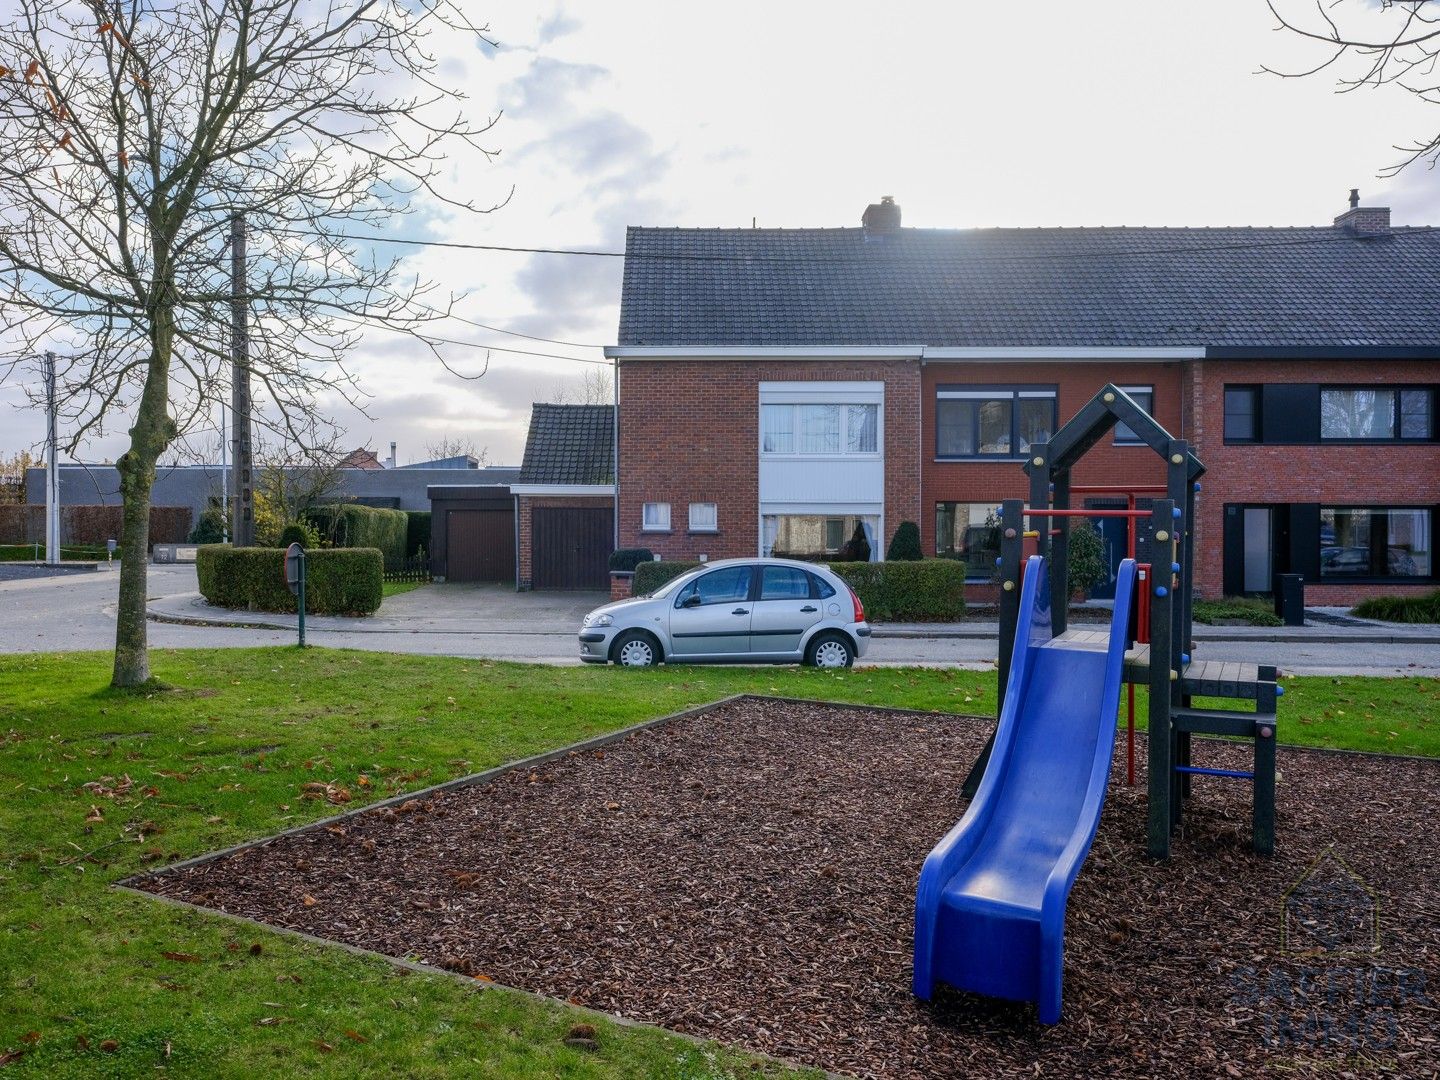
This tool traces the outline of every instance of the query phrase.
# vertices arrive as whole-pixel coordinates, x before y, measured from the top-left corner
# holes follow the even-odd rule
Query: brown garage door
[[[613,508],[535,507],[532,511],[532,586],[537,589],[606,589],[609,583],[608,559],[613,549]]]
[[[492,510],[449,510],[446,515],[447,538],[446,580],[458,582],[500,582],[515,583],[514,510]]]

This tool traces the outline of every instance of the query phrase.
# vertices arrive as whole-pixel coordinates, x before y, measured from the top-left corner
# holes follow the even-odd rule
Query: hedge
[[[407,521],[405,552],[406,558],[412,558],[420,554],[431,550],[432,516],[430,511],[401,511],[406,515]]]
[[[409,525],[406,513],[395,509],[371,507],[354,504],[341,504],[314,508],[305,516],[317,529],[322,539],[337,548],[378,548],[385,558],[402,559],[408,557],[407,540]]]
[[[653,554],[649,548],[622,549],[611,552],[608,565],[611,571],[635,571],[638,565],[645,562],[653,561]]]
[[[118,505],[62,505],[60,509],[61,539],[67,545],[103,544],[110,539],[121,540],[122,507]],[[0,505],[0,543],[9,544],[43,542],[45,535],[45,508],[42,504]],[[190,533],[192,512],[189,507],[152,506],[150,510],[150,543],[185,543]]]
[[[294,613],[298,604],[283,580],[284,548],[234,548],[227,545],[203,545],[197,550],[197,574],[201,593],[209,603],[225,608]],[[377,548],[346,548],[307,551],[306,558],[306,609],[309,614],[367,615],[379,608],[383,590],[383,556]]]
[[[1440,588],[1430,593],[1412,596],[1387,595],[1374,597],[1364,600],[1353,609],[1353,613],[1359,617],[1399,623],[1440,623]]]
[[[827,567],[855,590],[865,607],[867,619],[881,621],[954,621],[965,616],[965,563],[947,559],[927,559],[919,562],[830,562]],[[638,564],[632,590],[636,596],[652,593],[667,582],[702,564],[682,561],[653,561]]]

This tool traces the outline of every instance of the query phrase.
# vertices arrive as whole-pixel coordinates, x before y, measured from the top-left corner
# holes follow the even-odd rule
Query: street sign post
[[[284,561],[284,578],[287,586],[297,598],[299,648],[305,648],[305,594],[306,562],[304,548],[298,543],[292,543],[286,550]]]

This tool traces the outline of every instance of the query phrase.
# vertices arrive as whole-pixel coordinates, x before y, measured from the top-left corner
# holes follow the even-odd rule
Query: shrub
[[[862,524],[857,523],[852,537],[840,548],[839,561],[862,562],[870,561],[871,549]]]
[[[910,521],[901,521],[893,536],[885,557],[887,561],[919,561],[924,559],[918,525]]]
[[[949,559],[931,559],[918,561],[829,563],[829,567],[857,593],[865,607],[867,619],[883,621],[948,621],[963,618],[965,613],[965,564]]]
[[[617,549],[609,556],[609,569],[613,571],[635,571],[640,563],[653,561],[653,554],[649,549],[641,548],[633,549]]]
[[[1429,593],[1410,596],[1379,596],[1364,600],[1353,609],[1353,613],[1359,617],[1399,623],[1440,623],[1440,588]]]
[[[209,507],[201,513],[188,538],[188,542],[194,544],[211,544],[223,542],[228,535],[224,515],[218,507]]]
[[[1067,564],[1068,578],[1071,594],[1082,593],[1088,594],[1095,586],[1107,580],[1109,575],[1109,567],[1106,561],[1102,537],[1093,524],[1079,519],[1070,529],[1068,539]]]
[[[293,543],[299,543],[307,552],[320,546],[318,533],[314,527],[305,522],[292,522],[284,527],[280,534],[278,546],[283,549],[287,549]]]
[[[320,538],[338,548],[378,548],[385,558],[400,559],[407,557],[407,537],[409,526],[406,514],[399,510],[363,506],[355,504],[335,504],[329,506],[316,508],[307,513],[307,519],[318,531]]]
[[[632,583],[632,594],[638,596],[646,595],[652,593],[668,582],[682,574],[701,565],[697,562],[671,561],[652,561],[640,562],[635,569],[635,576]]]
[[[207,601],[220,607],[277,612],[296,612],[296,598],[284,583],[284,550],[279,548],[235,548],[225,545],[205,545],[197,550],[197,573],[200,591]],[[306,558],[306,613],[361,615],[373,613],[380,605],[383,589],[383,557],[378,549],[368,548],[308,550]]]
[[[431,511],[401,511],[406,515],[407,523],[405,546],[406,557],[415,557],[431,549],[432,521]]]
[[[1274,612],[1271,602],[1256,597],[1225,597],[1213,600],[1195,599],[1192,605],[1192,617],[1195,622],[1208,625],[1244,624],[1253,626],[1276,627],[1283,625],[1283,620]]]

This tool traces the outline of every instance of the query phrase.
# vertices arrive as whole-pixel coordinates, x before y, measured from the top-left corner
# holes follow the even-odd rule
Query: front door
[[[722,568],[701,575],[679,590],[672,604],[670,615],[670,633],[672,653],[677,659],[712,658],[748,654],[750,647],[753,566],[741,565]]]
[[[1279,536],[1274,506],[1230,504],[1225,507],[1224,530],[1224,592],[1228,595],[1270,594],[1274,586],[1274,575],[1285,568],[1275,565]]]
[[[1090,598],[1113,600],[1120,563],[1127,556],[1130,522],[1128,518],[1103,517],[1087,520],[1095,527],[1101,538],[1103,560],[1108,572],[1106,578],[1094,585],[1090,591]],[[1125,509],[1128,504],[1125,499],[1086,499],[1086,509]]]
[[[797,656],[803,636],[822,616],[814,577],[802,568],[783,566],[763,566],[761,570],[758,597],[753,606],[751,629],[751,654]]]

